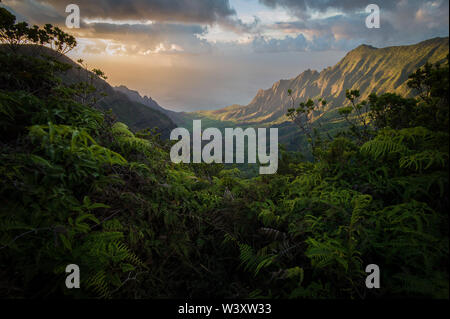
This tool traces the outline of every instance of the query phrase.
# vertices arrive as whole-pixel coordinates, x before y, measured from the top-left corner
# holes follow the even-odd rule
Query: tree
[[[29,27],[28,23],[24,22],[16,23],[16,18],[14,15],[4,8],[0,8],[0,43],[5,43],[14,53],[22,44],[34,44],[48,46],[53,49],[61,55],[67,53],[73,49],[77,44],[75,37],[50,24],[46,24],[43,29],[36,25]]]
[[[408,86],[413,89],[416,94],[418,94],[418,111],[416,117],[416,121],[431,129],[438,129],[444,131],[449,131],[449,56],[448,54],[445,63],[436,63],[434,64],[426,63],[424,67],[418,70],[409,76]]]
[[[317,104],[311,99],[309,99],[305,102],[300,102],[297,108],[295,106],[295,100],[292,94],[292,90],[288,89],[288,94],[291,100],[292,106],[287,112],[287,116],[299,127],[302,132],[307,138],[308,143],[311,147],[313,154],[316,148],[322,143],[322,139],[318,131],[313,125],[317,125],[318,129],[323,132],[322,125],[321,121],[324,114],[324,108],[327,104],[327,100],[320,98],[317,100]],[[326,134],[328,140],[331,140],[331,136],[327,133]],[[314,115],[318,115],[318,119],[314,119]]]

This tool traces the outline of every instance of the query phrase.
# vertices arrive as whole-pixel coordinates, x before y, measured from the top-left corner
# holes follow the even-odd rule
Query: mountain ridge
[[[122,84],[122,85],[112,87],[116,90],[123,93],[127,95],[130,99],[134,100],[138,100],[142,102],[139,103],[149,106],[149,107],[157,110],[164,111],[164,109],[154,100],[150,97],[146,96],[141,96],[139,92],[138,91],[129,89],[128,87]]]
[[[346,89],[360,89],[362,99],[370,94],[375,93],[394,92],[408,96],[413,94],[406,84],[409,74],[427,62],[438,62],[444,60],[448,52],[449,37],[438,37],[423,41],[413,45],[378,48],[369,45],[363,44],[348,52],[336,65],[325,68],[320,72],[308,69],[291,79],[277,81],[268,89],[264,90],[260,89],[250,103],[246,106],[234,105],[213,111],[199,111],[191,114],[221,121],[230,121],[238,123],[248,123],[279,124],[288,120],[285,116],[287,109],[292,106],[287,90],[291,89],[296,104],[309,98],[323,97],[329,102],[327,111],[346,104],[345,93]]]
[[[145,95],[141,95],[137,90],[133,90],[124,85],[120,85],[113,87],[115,90],[124,94],[132,101],[142,104],[152,109],[160,112],[164,114],[172,120],[176,124],[183,123],[183,117],[182,113],[173,111],[166,109],[158,104],[154,99]]]
[[[63,73],[59,74],[63,82],[67,85],[75,84],[81,81],[88,82],[90,77],[92,77],[92,85],[98,90],[95,94],[99,99],[95,106],[105,111],[111,110],[118,120],[126,124],[135,131],[148,128],[158,127],[160,133],[163,138],[168,138],[171,130],[176,127],[175,123],[163,112],[149,107],[141,103],[131,100],[126,94],[116,90],[105,80],[90,71],[86,70],[79,64],[66,55],[60,54],[53,50],[47,47],[35,45],[24,45],[20,47],[20,52],[26,55],[46,55],[55,57],[59,61],[70,65],[71,69]],[[5,45],[0,43],[0,50],[4,50]],[[101,97],[99,93],[105,93],[106,97]]]

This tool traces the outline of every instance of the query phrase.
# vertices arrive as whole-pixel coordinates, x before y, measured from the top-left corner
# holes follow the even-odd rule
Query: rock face
[[[140,95],[139,92],[132,90],[128,88],[124,85],[120,85],[113,88],[117,91],[125,94],[131,100],[145,105],[155,110],[162,111],[160,112],[165,112],[166,110],[162,108],[159,104],[150,97]]]
[[[122,84],[121,86],[114,87],[115,90],[124,94],[132,101],[140,103],[147,106],[152,109],[160,112],[164,114],[170,118],[174,123],[178,124],[183,122],[184,118],[182,113],[171,111],[166,109],[162,107],[154,100],[150,97],[146,96],[141,96],[138,91],[132,90]]]
[[[377,48],[366,45],[362,45],[351,51],[335,66],[326,68],[320,72],[309,70],[305,71],[295,78],[288,80],[281,80],[275,83],[270,89],[260,90],[248,106],[235,105],[215,111],[198,112],[204,116],[221,121],[232,121],[238,123],[281,123],[286,120],[285,115],[287,110],[291,105],[291,100],[287,93],[288,89],[292,89],[292,94],[297,104],[310,98],[324,97],[328,102],[329,109],[344,105],[346,104],[345,93],[346,89],[359,89],[363,99],[372,93],[395,92],[405,95],[412,95],[406,84],[409,75],[427,62],[437,62],[445,59],[449,51],[449,38],[435,38],[414,45]]]

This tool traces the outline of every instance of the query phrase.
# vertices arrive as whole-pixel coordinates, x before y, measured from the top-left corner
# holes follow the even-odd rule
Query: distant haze
[[[151,63],[151,57],[143,57],[104,59],[90,59],[90,63],[99,67],[105,71],[111,84],[116,85],[124,84],[131,89],[137,90],[143,95],[149,95],[165,108],[178,111],[212,110],[217,109],[233,104],[248,104],[255,95],[259,89],[266,89],[279,79],[288,79],[296,76],[308,68],[315,69],[319,71],[326,67],[334,65],[344,56],[346,52],[336,51],[317,52],[313,55],[303,52],[271,53],[258,53],[236,56],[203,55],[192,56],[187,60],[180,56],[169,57],[170,63],[160,65]]]
[[[167,109],[186,111],[216,109],[232,104],[248,104],[259,89],[266,89],[279,79],[289,79],[310,68],[320,71],[325,67],[334,65],[348,52],[362,44],[378,47],[413,44],[430,38],[449,36],[449,0],[379,0],[375,2],[380,8],[381,28],[367,28],[365,22],[368,15],[365,8],[372,1],[314,0],[108,0],[101,1],[83,0],[75,1],[81,12],[79,29],[65,29],[67,0],[3,0],[0,5],[12,11],[20,21],[41,25],[49,23],[59,26],[75,36],[79,45],[71,54],[72,59],[82,58],[91,66],[104,70],[113,85],[124,85],[143,94],[150,96]]]

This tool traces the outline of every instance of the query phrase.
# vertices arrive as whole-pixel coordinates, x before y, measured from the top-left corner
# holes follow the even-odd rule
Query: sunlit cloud
[[[128,24],[129,25],[136,25],[140,24],[145,25],[150,25],[154,23],[153,21],[149,20],[144,21],[142,20],[114,20],[110,18],[106,19],[99,18],[95,19],[86,18],[82,20],[84,23],[89,24],[103,23],[119,25],[124,25]]]

